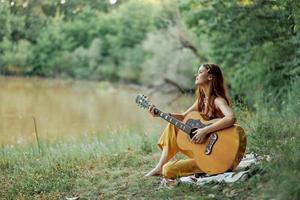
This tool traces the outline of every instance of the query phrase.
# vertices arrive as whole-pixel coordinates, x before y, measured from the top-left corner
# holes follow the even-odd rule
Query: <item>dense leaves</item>
[[[65,76],[77,78],[84,78],[101,80],[105,79],[112,80],[123,78],[133,81],[139,81],[139,72],[146,54],[140,45],[150,31],[167,26],[163,19],[164,14],[159,6],[147,1],[122,1],[110,6],[109,1],[84,1],[80,0],[74,1],[31,1],[27,2],[15,1],[17,2],[4,0],[0,2],[0,20],[1,24],[0,37],[0,69],[2,74],[12,74],[45,76],[50,77]],[[12,61],[11,54],[16,51],[26,53],[22,57]],[[27,50],[34,54],[27,53]]]
[[[203,62],[206,60],[217,63],[222,67],[233,98],[254,109],[266,103],[272,108],[292,107],[299,98],[297,91],[299,87],[300,55],[300,7],[299,2],[292,0],[242,0],[238,1],[224,0],[201,0],[171,1],[137,0],[117,1],[114,5],[107,1],[78,0],[74,1],[13,1],[3,0],[0,4],[0,73],[7,75],[30,75],[50,77],[65,77],[116,81],[120,80],[149,85],[154,85],[165,78],[176,80],[183,88],[193,88],[193,75],[199,61]]]
[[[296,90],[299,86],[300,56],[299,58],[300,42],[300,23],[299,19],[300,15],[300,2],[289,0],[270,1],[266,0],[256,1],[246,0],[242,1],[218,0],[211,1],[201,0],[190,0],[180,4],[180,8],[189,27],[198,35],[207,35],[212,47],[209,53],[210,58],[226,69],[227,77],[235,97],[241,99],[246,99],[241,97],[247,96],[248,105],[255,103],[255,99],[280,103],[284,103],[288,93],[291,89]]]

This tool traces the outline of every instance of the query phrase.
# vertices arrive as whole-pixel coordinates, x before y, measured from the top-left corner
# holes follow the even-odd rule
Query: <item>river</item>
[[[113,131],[119,131],[131,129],[148,133],[159,130],[165,126],[166,122],[157,118],[153,119],[146,110],[140,109],[135,102],[136,95],[140,93],[147,93],[147,90],[142,87],[130,87],[123,84],[112,84],[107,82],[85,81],[51,79],[33,78],[7,77],[0,77],[0,146],[17,146],[36,142],[36,134],[41,141],[51,142],[60,141],[83,137],[92,137],[96,134],[108,134]],[[166,112],[182,112],[192,104],[193,98],[189,96],[183,96],[170,105],[169,103],[177,94],[164,94],[156,92],[149,98],[153,103]]]

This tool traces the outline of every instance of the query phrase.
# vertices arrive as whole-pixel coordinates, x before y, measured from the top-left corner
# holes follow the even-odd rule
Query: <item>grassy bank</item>
[[[1,183],[0,194],[1,199],[65,199],[65,197],[78,196],[82,199],[214,199],[295,199],[300,196],[299,172],[300,160],[299,126],[296,112],[275,111],[261,110],[254,114],[249,112],[245,109],[235,108],[239,119],[239,123],[244,127],[248,136],[248,151],[254,151],[260,154],[267,154],[271,155],[271,161],[263,164],[260,168],[260,172],[246,181],[232,184],[224,184],[210,185],[199,187],[191,185],[179,185],[173,189],[159,189],[159,177],[144,179],[143,174],[153,167],[159,158],[160,153],[155,144],[161,130],[155,130],[151,133],[146,135],[139,131],[125,130],[119,133],[114,133],[109,136],[102,136],[66,143],[51,144],[43,143],[40,154],[36,147],[31,146],[19,148],[2,148],[0,162]]]

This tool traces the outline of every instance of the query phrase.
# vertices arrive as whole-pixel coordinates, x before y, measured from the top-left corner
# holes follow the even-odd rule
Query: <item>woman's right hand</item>
[[[155,105],[151,105],[148,110],[149,110],[150,114],[154,117],[157,117],[159,115],[154,113],[154,111],[155,107],[156,109]]]

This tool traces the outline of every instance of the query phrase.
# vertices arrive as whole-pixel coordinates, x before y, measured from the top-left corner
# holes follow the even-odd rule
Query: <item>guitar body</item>
[[[190,141],[191,136],[179,129],[177,137],[177,142],[180,149],[192,151],[195,160],[199,168],[204,172],[211,175],[216,174],[223,173],[229,170],[233,170],[239,163],[243,157],[246,147],[246,137],[242,128],[236,124],[228,128],[217,131],[217,132],[208,134],[206,139],[204,143],[200,144],[195,144]],[[208,121],[203,118],[199,112],[194,111],[189,113],[183,120],[184,124],[188,125],[195,130],[198,128],[204,127],[210,124],[214,123],[221,119],[215,119]]]

